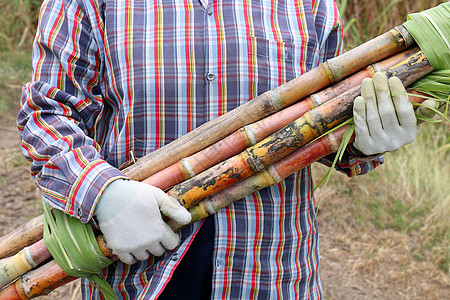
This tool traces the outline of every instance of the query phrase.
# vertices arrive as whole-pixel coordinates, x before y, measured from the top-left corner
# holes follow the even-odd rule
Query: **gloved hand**
[[[383,73],[376,73],[372,79],[364,79],[361,85],[361,96],[357,97],[354,102],[353,112],[355,127],[355,139],[353,146],[366,155],[378,154],[390,151],[394,151],[407,144],[413,142],[418,132],[418,127],[412,104],[409,101],[402,83],[398,78],[394,77],[388,79]]]
[[[191,214],[174,199],[158,188],[136,181],[119,179],[109,184],[100,198],[94,212],[101,230],[108,246],[121,261],[129,265],[139,260],[146,260],[151,255],[160,256],[167,250],[173,250],[179,244],[179,237],[163,220],[160,212],[180,224],[185,225],[191,221]]]

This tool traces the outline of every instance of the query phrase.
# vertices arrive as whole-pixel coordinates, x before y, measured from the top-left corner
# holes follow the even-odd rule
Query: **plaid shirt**
[[[342,51],[342,30],[337,8],[332,0],[277,1],[273,0],[156,0],[47,0],[43,4],[33,52],[33,79],[23,89],[22,106],[18,116],[18,127],[23,140],[23,152],[32,163],[31,174],[42,191],[44,201],[87,223],[91,218],[96,202],[108,183],[124,175],[115,168],[130,159],[132,151],[140,157],[170,142],[201,124],[219,116],[260,94],[300,75]],[[313,188],[310,168],[305,168],[279,184],[251,195],[216,214],[212,297],[218,299],[278,298],[286,299],[321,298],[321,284],[318,275],[319,258],[317,225],[314,211]],[[181,232],[182,242],[176,250],[133,265],[127,265],[117,262],[101,272],[122,299],[153,299],[160,293],[191,243],[202,223],[198,222]],[[350,175],[366,173],[381,163],[381,159],[361,159],[350,154],[338,168]],[[85,298],[100,299],[98,291],[85,280],[83,286]]]

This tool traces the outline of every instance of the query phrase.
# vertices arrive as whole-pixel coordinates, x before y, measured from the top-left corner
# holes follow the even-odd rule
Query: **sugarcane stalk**
[[[54,259],[45,264],[24,274],[13,283],[2,290],[0,290],[0,300],[25,299],[30,299],[42,295],[46,295],[58,287],[77,279],[77,277],[71,276],[64,272]],[[105,256],[113,260],[117,259],[107,247],[106,243],[102,235],[96,236],[96,239],[101,251]]]
[[[126,176],[134,180],[141,181],[184,158],[193,154],[222,139],[242,127],[255,122],[286,107],[303,98],[330,85],[340,81],[344,78],[378,61],[396,54],[416,43],[402,24],[381,35],[339,56],[325,62],[308,72],[274,89],[269,91],[217,118],[202,125],[172,142],[138,159],[136,163],[123,170]]]
[[[377,63],[373,64],[349,77],[298,102],[286,108],[256,122],[245,126],[236,131],[230,135],[200,151],[189,156],[141,181],[165,190],[177,184],[195,176],[207,169],[241,152],[289,124],[300,117],[307,112],[325,103],[335,97],[360,84],[364,78],[371,78],[375,72],[381,71],[385,72],[390,68],[421,50],[416,46]]]
[[[42,238],[43,233],[44,215],[39,216],[34,218],[29,221],[8,234],[0,238],[0,259],[14,254],[18,252],[19,250],[36,242]]]
[[[0,299],[10,300],[15,299],[30,299],[40,295],[46,295],[56,288],[78,278],[67,275],[56,262],[53,260],[44,265],[27,273],[19,278],[17,281],[10,285],[0,292]]]
[[[35,243],[30,246],[26,247],[13,256],[0,260],[0,289],[8,284],[18,277],[24,274],[42,263],[47,260],[51,258],[51,255],[44,243],[43,239],[42,239]]]

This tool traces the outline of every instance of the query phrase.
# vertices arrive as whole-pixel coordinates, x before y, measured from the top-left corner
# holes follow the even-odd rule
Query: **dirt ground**
[[[350,198],[344,199],[335,196],[333,191],[329,191],[319,216],[319,222],[321,261],[320,269],[325,299],[437,299],[450,299],[450,278],[431,261],[418,261],[413,258],[414,240],[406,234],[391,230],[378,230],[374,228],[362,231],[353,219],[350,207],[352,202]]]
[[[414,260],[412,256],[414,242],[409,236],[390,230],[381,231],[374,228],[362,231],[354,221],[350,209],[351,199],[341,199],[331,190],[327,190],[319,215],[319,222],[321,258],[321,265],[320,269],[325,299],[450,299],[450,278],[430,262]],[[29,175],[29,165],[21,155],[20,144],[15,126],[14,110],[8,116],[0,119],[0,186],[0,237],[41,213],[39,193]],[[41,297],[40,299],[80,299],[79,280],[53,291],[50,295]]]

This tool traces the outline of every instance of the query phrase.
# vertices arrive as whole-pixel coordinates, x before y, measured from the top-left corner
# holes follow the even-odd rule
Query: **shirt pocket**
[[[312,50],[300,45],[284,42],[266,39],[261,37],[251,36],[251,45],[249,48],[249,52],[257,68],[258,72],[259,78],[271,81],[276,81],[278,85],[299,76],[303,73],[310,70],[312,66],[312,60],[307,58],[310,56]]]

